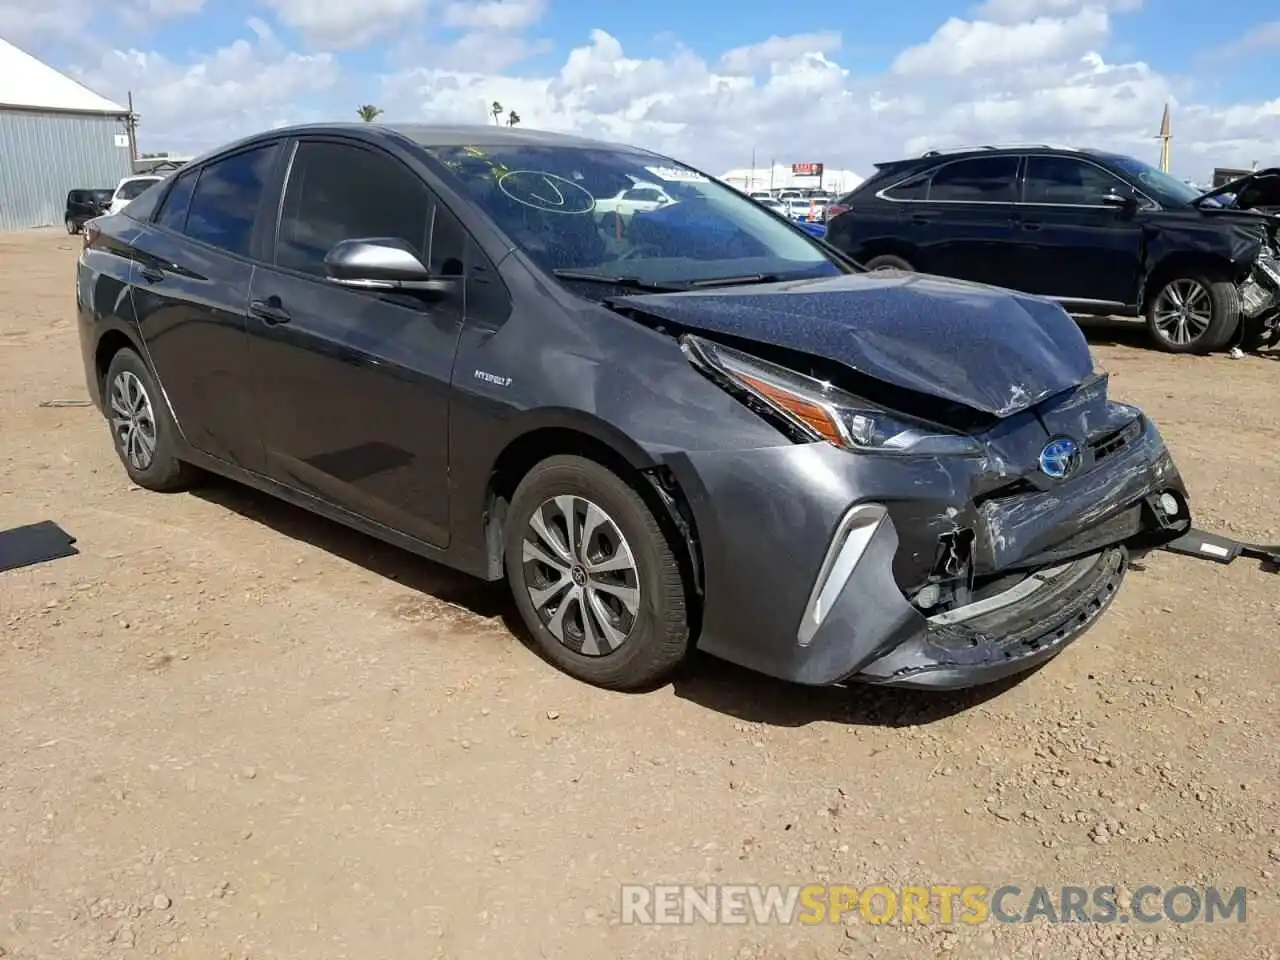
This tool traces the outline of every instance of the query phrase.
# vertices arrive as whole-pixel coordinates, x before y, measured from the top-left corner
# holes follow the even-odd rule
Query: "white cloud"
[[[546,0],[480,0],[480,2],[451,2],[445,7],[443,20],[444,26],[462,28],[474,31],[505,31],[526,29],[539,21],[546,11]]]
[[[673,40],[657,56],[635,56],[609,32],[594,29],[555,66],[534,72],[519,64],[548,47],[527,26],[542,0],[501,0],[505,17],[496,17],[489,0],[454,7],[454,40],[426,33],[369,88],[369,76],[341,74],[335,54],[291,51],[262,20],[249,22],[244,39],[207,57],[180,61],[134,50],[98,55],[82,75],[96,90],[117,98],[134,89],[146,150],[203,147],[281,122],[353,117],[356,102],[373,102],[386,109],[383,121],[492,123],[488,109],[494,100],[519,113],[527,127],[569,131],[655,148],[714,172],[750,163],[815,161],[868,174],[872,163],[921,152],[928,147],[1008,140],[1054,141],[1114,149],[1152,160],[1158,151],[1154,136],[1166,101],[1173,106],[1175,171],[1204,178],[1212,166],[1280,160],[1280,100],[1219,106],[1204,102],[1187,79],[1166,76],[1142,61],[1108,59],[1109,13],[1099,4],[1044,0],[1027,9],[1038,16],[1019,22],[949,20],[921,44],[901,52],[890,69],[876,75],[853,72],[834,31],[771,37],[708,59]],[[334,7],[308,2],[312,24],[332,31]],[[366,0],[373,5],[397,4],[404,17],[417,16],[416,0]]]
[[[283,0],[262,0],[283,23],[295,30],[311,45],[332,50],[357,48],[378,40],[398,36],[422,14],[427,5],[427,0]]]
[[[167,19],[171,19],[193,15],[199,13],[203,8],[205,0],[145,0],[144,5],[146,12],[152,16]]]
[[[37,52],[46,43],[63,44],[82,51],[100,48],[99,33],[122,27],[130,33],[143,33],[161,23],[196,14],[202,9],[204,0],[114,0],[107,11],[99,0],[0,0],[0,37]]]
[[[1280,20],[1258,24],[1236,40],[1214,48],[1206,52],[1206,59],[1213,61],[1225,61],[1244,56],[1249,56],[1272,50],[1280,50]]]
[[[529,40],[517,34],[470,32],[463,35],[453,43],[428,52],[426,62],[434,63],[436,69],[447,71],[480,72],[487,75],[501,72],[530,57],[550,51],[553,46],[549,40]]]
[[[188,63],[176,63],[156,53],[132,49],[109,51],[93,66],[72,71],[78,80],[123,102],[126,90],[135,90],[134,105],[141,117],[139,134],[146,148],[193,152],[256,130],[313,117],[306,116],[308,98],[333,88],[340,72],[331,53],[303,54],[285,49],[263,23],[256,20],[257,42],[240,39],[204,58]]]
[[[956,75],[981,68],[998,68],[1014,65],[1060,62],[1064,57],[1079,56],[1107,40],[1110,29],[1109,17],[1105,10],[1090,5],[1065,18],[1039,17],[1030,21],[1008,24],[999,24],[986,21],[968,21],[952,18],[942,25],[928,42],[904,50],[895,60],[892,68],[895,73],[906,76]]]
[[[1113,10],[1117,12],[1131,12],[1142,8],[1143,0],[986,0],[975,9],[975,15],[981,19],[1005,23],[1017,23],[1045,16],[1064,16],[1073,14],[1084,8],[1090,7]]]
[[[830,54],[840,49],[842,40],[839,31],[821,31],[817,32],[783,37],[775,35],[760,43],[734,48],[725,53],[721,58],[720,65],[728,73],[751,73],[770,68],[779,61],[786,61],[809,54]]]

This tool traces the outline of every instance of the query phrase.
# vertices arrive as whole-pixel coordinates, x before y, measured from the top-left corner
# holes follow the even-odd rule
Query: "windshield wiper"
[[[780,282],[782,278],[775,274],[758,273],[747,275],[711,278],[692,280],[687,283],[688,288],[702,288],[709,287],[743,285]]]
[[[559,279],[572,280],[609,285],[636,290],[654,292],[676,292],[686,288],[685,286],[667,285],[645,281],[638,277],[622,275],[607,275],[569,269],[557,269],[552,272]]]

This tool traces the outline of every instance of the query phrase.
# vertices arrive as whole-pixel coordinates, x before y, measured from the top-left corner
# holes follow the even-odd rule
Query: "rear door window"
[[[274,143],[241,152],[201,166],[190,201],[183,232],[188,236],[229,252],[246,256],[250,254],[255,220],[279,147]]]
[[[946,164],[934,173],[928,197],[929,201],[1011,203],[1016,199],[1016,184],[1019,160],[1015,155],[994,157],[977,157]]]

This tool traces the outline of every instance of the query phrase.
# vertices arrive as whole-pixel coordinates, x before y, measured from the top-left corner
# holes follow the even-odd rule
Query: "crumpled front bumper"
[[[791,445],[750,450],[672,454],[667,460],[690,504],[698,534],[705,587],[699,649],[766,674],[805,684],[825,685],[855,679],[881,684],[950,688],[973,686],[1031,668],[1058,653],[1096,621],[1116,595],[1125,575],[1130,547],[1144,549],[1175,538],[1190,526],[1185,487],[1156,427],[1143,417],[1125,446],[1080,475],[1058,485],[985,500],[973,495],[982,469],[974,460],[856,456],[825,444]],[[972,563],[988,579],[1022,570],[1009,579],[1040,584],[1036,589],[1007,597],[986,612],[959,606],[960,617],[931,618],[909,601],[907,585],[931,564],[940,538],[960,530],[973,530]],[[1171,515],[1160,512],[1160,495],[1168,493],[1179,508]]]
[[[1258,259],[1249,275],[1239,287],[1242,323],[1257,332],[1251,337],[1246,333],[1246,340],[1261,341],[1275,343],[1280,336],[1280,259],[1265,251]]]
[[[1108,607],[1116,595],[1127,570],[1128,552],[1124,545],[1111,545],[1103,550],[1029,575],[1014,587],[983,602],[977,602],[928,618],[909,638],[858,669],[853,679],[885,685],[939,689],[958,689],[995,681],[1030,669],[1050,659],[1088,629]]]

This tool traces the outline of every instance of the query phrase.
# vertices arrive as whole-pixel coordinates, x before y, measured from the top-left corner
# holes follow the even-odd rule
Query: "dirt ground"
[[[130,486],[95,410],[39,404],[85,397],[72,308],[77,237],[38,232],[0,237],[0,530],[51,518],[77,537],[80,555],[0,575],[0,957],[361,958],[874,958],[975,957],[1258,960],[1280,956],[1280,657],[1280,578],[1246,559],[1225,567],[1163,553],[1147,559],[1098,626],[1038,673],[996,691],[948,696],[791,688],[700,657],[672,684],[644,696],[604,693],[563,677],[522,644],[502,588],[478,584],[233,484],[214,481],[196,492],[162,497]],[[1124,925],[728,925],[634,926],[619,923],[622,883],[1069,885],[1247,887],[1247,923]],[[1111,323],[1089,331],[1119,398],[1143,405],[1160,423],[1189,482],[1200,526],[1256,540],[1280,542],[1280,356],[1170,358],[1145,347],[1142,331]]]

